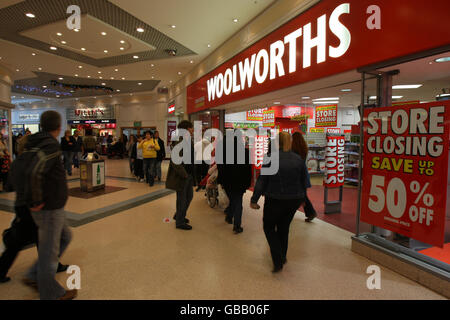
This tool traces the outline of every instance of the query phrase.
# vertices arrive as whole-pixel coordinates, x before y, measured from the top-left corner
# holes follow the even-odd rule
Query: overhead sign
[[[111,119],[115,119],[114,106],[108,106],[90,107],[85,106],[81,107],[74,107],[66,109],[67,120],[90,120]]]
[[[315,126],[318,127],[336,127],[337,125],[337,105],[331,105],[327,106],[317,106],[315,112]]]
[[[445,229],[447,200],[450,111],[450,102],[443,101],[424,104],[366,109],[364,113],[364,128],[365,134],[362,197],[361,220],[371,224],[435,246],[443,247]]]
[[[326,162],[326,169],[324,179],[324,186],[329,188],[333,188],[343,186],[345,177],[345,155],[344,151],[345,147],[345,138],[342,136],[339,137],[335,136],[327,136],[327,142],[325,158]]]
[[[268,110],[268,108],[262,108],[260,109],[256,109],[250,110],[246,112],[246,120],[249,121],[263,121],[263,112],[266,110]]]
[[[449,0],[434,0],[432,5],[427,1],[395,0],[329,0],[321,1],[303,13],[282,26],[187,87],[187,111],[191,113],[260,95],[317,79],[344,72],[375,63],[447,45],[450,38],[450,29],[447,24],[450,5]]]
[[[263,113],[263,127],[272,127],[272,129],[275,125],[275,111],[273,110],[265,110]]]

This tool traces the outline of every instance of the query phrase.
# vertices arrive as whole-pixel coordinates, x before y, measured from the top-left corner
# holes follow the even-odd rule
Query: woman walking
[[[72,161],[76,142],[74,138],[71,134],[71,130],[66,130],[65,132],[65,136],[61,138],[61,147],[63,155],[64,167],[67,172],[69,176],[72,176]]]
[[[308,146],[303,136],[300,132],[295,132],[292,136],[292,151],[297,154],[306,162],[308,153]],[[305,188],[305,200],[304,207],[306,218],[305,222],[311,222],[317,215],[317,214],[311,202],[307,196],[307,191]],[[311,188],[310,177],[308,171],[306,167],[307,183],[306,188]]]
[[[274,175],[260,175],[255,186],[254,194],[251,199],[251,208],[256,209],[261,208],[257,203],[260,197],[264,194],[265,198],[263,213],[263,227],[270,249],[274,267],[272,272],[276,273],[282,270],[283,266],[287,261],[286,257],[287,255],[289,232],[290,225],[295,214],[298,209],[304,201],[306,191],[306,176],[305,172],[306,168],[305,161],[298,155],[290,151],[291,149],[291,137],[289,133],[281,132],[279,135],[279,171]]]
[[[160,147],[157,140],[155,139],[150,131],[145,132],[145,139],[139,143],[138,148],[143,150],[143,155],[144,159],[143,163],[145,176],[146,176],[146,182],[152,187],[154,184],[156,173],[156,169],[157,153],[160,149]]]

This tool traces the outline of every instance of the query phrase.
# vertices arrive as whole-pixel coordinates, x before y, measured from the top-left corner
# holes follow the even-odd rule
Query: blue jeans
[[[74,153],[70,151],[63,151],[62,154],[63,152],[64,167],[68,174],[71,175],[72,173],[72,162]]]
[[[66,223],[66,215],[63,208],[56,210],[43,210],[39,212],[32,212],[32,216],[38,228],[38,237],[39,241],[38,254],[38,261],[30,269],[27,276],[30,280],[37,281],[41,300],[55,300],[63,296],[66,291],[55,279],[59,259],[65,251],[69,244],[72,238],[71,232]]]
[[[161,180],[162,174],[161,167],[162,161],[158,160],[157,159],[156,166],[156,175],[154,176],[158,177],[159,180]]]
[[[146,182],[151,186],[153,186],[154,182],[154,179],[156,175],[156,158],[144,158],[144,173],[146,177]]]

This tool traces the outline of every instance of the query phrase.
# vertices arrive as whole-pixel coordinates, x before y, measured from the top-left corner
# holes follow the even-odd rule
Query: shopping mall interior
[[[421,110],[416,120],[423,122],[427,109],[443,105],[445,112],[445,144],[450,136],[450,32],[446,23],[450,10],[449,1],[437,0],[435,5],[400,0],[393,9],[387,0],[349,0],[344,3],[334,0],[226,0],[161,1],[147,0],[2,0],[0,6],[0,124],[3,146],[0,152],[12,161],[16,158],[18,136],[41,131],[40,116],[48,110],[57,111],[62,118],[61,138],[66,130],[96,137],[96,151],[102,162],[102,178],[92,182],[95,169],[74,168],[68,178],[69,197],[64,210],[74,238],[60,262],[80,267],[81,277],[79,300],[447,300],[450,296],[450,227],[448,154],[432,160],[446,165],[435,169],[439,176],[413,178],[408,195],[434,209],[434,219],[428,229],[411,217],[406,228],[377,222],[368,213],[375,198],[364,200],[370,174],[367,146],[369,112],[381,109],[403,110],[402,116],[413,107]],[[177,125],[185,119],[209,129],[269,130],[273,138],[280,132],[301,132],[309,146],[306,163],[312,186],[307,192],[318,218],[306,223],[303,206],[298,210],[290,227],[288,262],[281,273],[272,274],[270,252],[263,229],[263,205],[259,210],[250,209],[250,200],[260,169],[253,165],[252,187],[244,194],[242,232],[237,235],[225,220],[223,203],[210,204],[205,190],[195,188],[193,201],[186,215],[194,229],[186,231],[175,228],[177,193],[165,185]],[[127,140],[157,130],[165,146],[161,179],[151,186],[140,181],[130,169],[130,155]],[[0,300],[39,300],[37,291],[23,284],[22,279],[37,257],[36,246],[24,247],[7,274],[11,281],[0,283]],[[344,139],[342,181],[337,187],[324,183],[329,174],[329,142],[334,136]],[[4,187],[0,195],[0,230],[8,230],[14,217],[16,193]],[[368,286],[368,267],[376,265],[381,269],[381,288],[372,291]],[[401,206],[400,192],[394,190],[391,208]],[[64,286],[69,274],[57,273],[56,278]],[[406,225],[406,216],[390,213]],[[389,133],[404,140],[407,134]],[[437,194],[424,193],[429,185]],[[419,157],[403,155],[405,161]],[[115,143],[124,147],[112,150]]]

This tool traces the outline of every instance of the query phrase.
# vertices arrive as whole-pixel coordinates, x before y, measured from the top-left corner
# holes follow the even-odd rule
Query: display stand
[[[80,184],[82,192],[91,192],[96,191],[101,189],[105,189],[105,160],[92,160],[84,159],[80,161]]]
[[[343,192],[343,186],[339,186],[339,200],[337,201],[328,201],[328,189],[334,189],[336,188],[332,188],[324,187],[324,213],[326,214],[341,213],[342,206]]]

